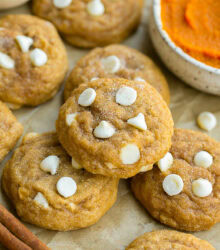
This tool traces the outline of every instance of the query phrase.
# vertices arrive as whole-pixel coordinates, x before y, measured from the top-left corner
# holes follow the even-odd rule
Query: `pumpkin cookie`
[[[55,29],[51,23],[30,15],[9,15],[0,19],[0,46],[0,100],[9,103],[10,107],[14,108],[18,108],[24,105],[36,106],[52,98],[56,93],[65,76],[68,66],[66,50]]]
[[[5,104],[0,101],[0,163],[7,154],[15,145],[18,140],[22,134],[23,130],[23,126],[18,122],[16,118]]]
[[[3,172],[2,185],[5,192],[14,205],[19,216],[25,221],[47,229],[63,231],[72,230],[87,227],[97,222],[116,201],[118,181],[119,180],[99,175],[93,175],[82,169],[76,169],[71,164],[71,159],[66,153],[59,143],[55,133],[46,133],[41,135],[31,134],[26,135],[21,145],[15,152],[12,158],[7,164]]]
[[[148,232],[139,237],[132,242],[126,249],[127,250],[141,250],[146,249],[159,250],[163,249],[164,250],[197,250],[195,249],[204,250],[213,250],[215,249],[211,244],[204,240],[202,240],[190,234],[188,234],[176,231],[168,230],[157,230],[159,231]]]
[[[170,97],[168,85],[166,80],[159,68],[156,66],[152,60],[143,54],[136,50],[122,45],[111,45],[104,48],[97,48],[93,50],[81,59],[79,61],[75,67],[70,74],[66,83],[64,93],[66,99],[70,96],[73,89],[77,87],[81,84],[98,78],[123,78],[132,80],[145,81],[149,83],[158,90],[158,91],[163,97],[166,102],[169,103]]]
[[[132,179],[132,190],[137,198],[154,218],[167,225],[180,230],[191,231],[196,231],[207,230],[220,220],[220,144],[205,134],[195,131],[180,129],[176,129],[172,141],[172,146],[169,152],[158,163],[158,168],[156,167],[151,171],[147,173],[138,175]]]
[[[35,14],[52,22],[62,34],[63,36],[70,44],[81,47],[94,47],[108,45],[106,44],[118,43],[123,40],[138,26],[141,16],[143,4],[143,0],[115,0],[113,1],[105,0],[33,0],[33,11]]]
[[[141,171],[146,171],[152,168],[152,164],[158,161],[169,149],[171,145],[171,139],[173,132],[173,120],[169,109],[160,94],[150,85],[144,82],[136,81],[132,81],[120,78],[116,79],[106,79],[102,78],[85,84],[82,84],[72,92],[72,95],[60,109],[59,117],[56,124],[59,140],[68,153],[72,156],[77,163],[92,173],[121,178],[127,178],[133,176]]]

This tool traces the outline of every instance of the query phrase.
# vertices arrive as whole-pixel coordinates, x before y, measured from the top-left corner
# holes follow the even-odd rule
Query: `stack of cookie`
[[[43,134],[31,133],[25,135],[21,144],[7,163],[3,171],[2,184],[3,189],[14,205],[18,214],[23,220],[47,229],[63,231],[85,228],[97,222],[116,202],[119,179],[132,177],[131,187],[134,194],[152,216],[162,223],[179,230],[192,231],[207,230],[220,220],[220,144],[202,133],[174,128],[172,116],[168,106],[170,98],[168,85],[163,75],[151,59],[137,51],[122,45],[111,45],[106,47],[94,49],[78,62],[68,77],[64,91],[65,102],[60,109],[56,125],[56,131]],[[14,16],[10,15],[0,19],[0,36],[1,42],[0,63],[1,69],[0,82],[5,82],[0,91],[0,99],[14,109],[26,105],[35,106],[48,100],[56,94],[66,74],[68,63],[65,49],[54,27],[51,23],[32,16],[24,15]],[[66,40],[75,45],[83,47],[94,47],[120,41],[126,37],[138,24],[142,5],[142,0],[116,1],[95,0],[89,1],[75,1],[74,9],[71,0],[34,0],[33,5],[34,13],[53,22]],[[162,231],[155,233],[147,234],[134,241],[127,249],[147,248],[149,244],[161,243],[162,248],[166,245],[166,241],[175,239],[176,244],[182,245],[189,240],[195,248],[201,244],[208,249],[213,249],[209,244],[194,237],[173,231]],[[0,160],[10,151],[22,133],[22,128],[5,104],[0,103],[0,136],[7,126],[11,128],[4,135],[4,144],[0,149]],[[83,18],[85,9],[96,21],[89,25],[91,18]],[[130,17],[127,23],[123,21],[126,16]],[[104,21],[106,33],[102,31]],[[98,19],[105,13],[105,19]]]
[[[150,170],[153,166],[170,148],[173,131],[173,123],[171,114],[165,102],[169,103],[169,91],[167,83],[161,72],[151,60],[137,51],[121,45],[113,45],[102,49],[95,49],[86,56],[80,60],[69,77],[65,89],[65,104],[61,107],[57,125],[57,134],[53,132],[40,135],[35,133],[30,133],[25,136],[20,146],[6,165],[3,173],[2,182],[3,189],[15,206],[18,214],[23,220],[45,228],[63,231],[87,227],[98,221],[116,201],[119,178],[128,178],[140,172]],[[1,80],[5,86],[0,92],[0,98],[12,108],[19,108],[25,105],[37,105],[51,98],[57,91],[65,75],[67,68],[67,58],[65,49],[52,24],[32,16],[24,15],[2,17],[0,24],[2,28],[0,32],[3,42],[0,57],[2,76]],[[9,147],[2,157],[12,148],[22,133],[22,127],[16,123],[5,139]],[[2,104],[11,122],[15,120],[6,106]],[[4,80],[3,75],[7,77],[8,81]],[[42,89],[42,80],[45,84]],[[13,130],[14,126],[19,131]],[[12,80],[16,77],[17,81]]]
[[[89,226],[97,222],[114,203],[116,199],[118,182],[119,178],[127,178],[135,175],[140,172],[149,171],[153,166],[170,148],[173,131],[173,123],[171,114],[167,105],[155,88],[143,81],[133,81],[120,78],[109,79],[101,78],[81,85],[73,91],[61,109],[57,122],[57,134],[49,133],[41,135],[32,133],[25,136],[21,145],[15,152],[12,158],[5,167],[2,180],[3,188],[7,195],[13,202],[20,217],[27,221],[45,228],[56,230],[71,230]]]
[[[126,178],[131,177],[142,171],[146,171],[152,168],[154,163],[158,161],[170,148],[173,131],[173,122],[169,108],[158,92],[146,82],[138,81],[132,81],[120,78],[115,78],[109,79],[102,78],[81,85],[75,89],[60,110],[59,116],[57,122],[57,131],[59,140],[65,149],[74,160],[77,166],[81,166],[93,174],[99,174],[119,178]]]

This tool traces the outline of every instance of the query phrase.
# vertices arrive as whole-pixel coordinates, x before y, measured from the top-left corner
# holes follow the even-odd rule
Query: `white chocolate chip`
[[[9,69],[13,69],[15,66],[15,62],[11,57],[4,53],[0,52],[0,65],[2,68]]]
[[[217,121],[215,115],[209,112],[203,112],[201,113],[200,113],[197,119],[197,124],[198,122],[199,127],[207,131],[210,131],[216,127],[217,123]]]
[[[25,53],[28,52],[30,47],[33,43],[33,39],[29,37],[21,35],[17,35],[19,36],[16,36],[16,40],[22,51],[23,52]]]
[[[6,102],[5,103],[10,109],[15,110],[20,108],[22,106],[19,104],[17,104]]]
[[[53,27],[53,24],[49,21],[45,21],[45,26]]]
[[[47,157],[41,162],[40,167],[43,171],[48,172],[52,175],[55,175],[57,172],[57,170],[59,166],[60,161],[58,157],[54,155],[51,155]]]
[[[40,134],[33,132],[29,132],[31,133],[27,133],[23,138],[23,143],[26,143],[27,141],[32,139],[38,136]]]
[[[139,171],[139,173],[146,172],[152,169],[152,165],[145,165],[147,166],[143,166]]]
[[[53,0],[53,3],[55,7],[60,8],[66,8],[67,7],[71,4],[72,0]]]
[[[82,169],[82,168],[78,162],[76,162],[76,161],[72,156],[72,164],[73,168],[78,169]]]
[[[146,82],[143,78],[139,77],[137,77],[134,79],[135,81]]]
[[[144,115],[141,113],[139,113],[136,117],[128,119],[127,122],[129,124],[139,129],[144,131],[147,130],[147,124],[146,124]]]
[[[87,88],[87,89],[83,91],[79,97],[78,102],[78,104],[85,107],[89,106],[95,101],[96,95],[96,91],[92,88]]]
[[[116,166],[109,162],[107,162],[104,164],[108,167],[106,168],[113,169],[118,168]]]
[[[213,158],[211,154],[206,151],[201,151],[197,153],[194,158],[194,162],[196,166],[200,167],[209,168],[213,163]]]
[[[159,168],[162,171],[160,172],[164,172],[166,171],[172,166],[173,162],[173,157],[171,153],[169,152],[167,152],[165,156],[161,159],[159,160],[157,164]]]
[[[194,180],[192,183],[192,190],[195,195],[199,197],[205,197],[209,196],[212,192],[212,186],[211,182],[210,182],[206,179],[205,179],[199,178],[201,179]]]
[[[66,117],[66,123],[69,127],[76,119],[77,114],[78,116],[78,112],[71,114],[67,114]]]
[[[45,65],[47,63],[48,59],[47,54],[42,50],[37,48],[33,50],[30,53],[30,57],[31,61],[34,66],[38,66],[39,67]]]
[[[34,199],[34,201],[35,201],[39,204],[43,206],[44,208],[48,208],[49,206],[48,202],[44,195],[40,192],[38,192]]]
[[[121,105],[126,106],[132,105],[136,100],[137,96],[137,94],[136,90],[130,87],[123,87],[119,89],[116,94],[116,102]]]
[[[120,70],[121,64],[120,59],[116,56],[112,55],[102,59],[101,62],[102,66],[107,73],[110,73],[113,74]]]
[[[122,161],[123,164],[128,164],[128,165],[136,163],[140,158],[140,152],[138,147],[134,144],[128,144],[122,148],[121,151],[120,157]]]
[[[31,139],[37,137],[39,134],[35,132],[30,132],[26,134],[25,137],[26,138]]]
[[[91,82],[99,79],[98,77],[92,77],[94,78],[91,78],[90,82],[91,80]]]
[[[105,10],[105,8],[102,2],[100,1],[102,0],[94,0],[90,1],[87,5],[87,10],[90,15],[95,16],[100,16],[104,14]]]
[[[77,190],[77,186],[75,181],[70,177],[61,177],[58,181],[56,187],[59,194],[66,198],[70,197],[75,194],[76,190]]]
[[[106,121],[101,121],[98,126],[94,129],[94,135],[98,138],[104,139],[109,138],[113,136],[115,132],[115,127],[114,129],[113,125]]]
[[[72,202],[67,202],[67,205],[70,210],[73,211],[77,208],[77,205]]]
[[[173,196],[178,194],[183,190],[183,186],[184,186],[182,178],[178,175],[174,174],[170,174],[164,178],[163,183],[162,185],[164,190],[169,196]]]

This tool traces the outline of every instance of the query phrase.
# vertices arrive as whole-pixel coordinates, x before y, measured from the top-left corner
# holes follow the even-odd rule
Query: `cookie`
[[[16,118],[5,104],[0,101],[0,163],[3,159],[15,145],[18,140],[19,139],[23,132],[23,126],[18,122]]]
[[[68,65],[66,50],[54,26],[50,23],[30,15],[9,15],[0,18],[0,86],[0,100],[9,103],[10,107],[14,108],[18,108],[24,105],[36,106],[52,98],[58,90],[65,76]]]
[[[52,22],[67,41],[71,44],[75,46],[87,48],[92,47],[103,46],[114,43],[118,43],[125,39],[138,25],[140,21],[143,4],[143,0],[116,0],[114,1],[104,0],[35,0],[33,2],[32,9],[35,15],[42,17]]]
[[[14,155],[3,170],[2,185],[4,191],[12,202],[16,209],[17,213],[21,219],[32,224],[48,229],[62,231],[73,230],[87,227],[97,222],[110,208],[114,204],[117,194],[118,179],[106,177],[99,175],[93,175],[82,169],[77,169],[72,166],[71,159],[66,153],[59,143],[55,133],[46,133],[44,134],[27,134],[24,138],[23,142],[19,148],[15,151]]]
[[[132,242],[126,249],[127,250],[141,250],[146,249],[159,250],[163,249],[164,250],[197,250],[195,249],[204,250],[213,250],[215,249],[211,244],[204,240],[202,240],[190,234],[188,234],[176,231],[168,230],[157,230],[159,231],[148,232],[139,237]]]
[[[133,176],[139,172],[151,169],[153,164],[159,160],[169,149],[171,145],[171,139],[173,132],[173,120],[169,108],[159,93],[150,85],[144,82],[127,80],[121,78],[115,79],[106,79],[102,78],[97,80],[83,84],[73,91],[72,95],[60,109],[59,116],[56,125],[58,136],[61,143],[66,150],[74,159],[78,164],[94,174],[99,174],[121,178],[127,178]]]
[[[70,74],[66,83],[64,92],[65,100],[71,95],[72,90],[79,86],[81,83],[85,83],[94,79],[101,78],[123,78],[133,80],[145,81],[149,83],[158,90],[158,91],[163,97],[165,101],[169,104],[170,99],[169,88],[166,80],[159,68],[156,66],[152,60],[143,54],[136,50],[123,45],[112,45],[102,48],[97,48],[88,53],[88,54],[79,60],[75,67]]]
[[[158,167],[153,168],[153,170],[147,173],[138,175],[132,179],[132,189],[136,197],[153,217],[163,223],[169,226],[180,230],[191,231],[196,231],[207,230],[220,220],[220,143],[211,138],[207,135],[200,132],[181,129],[175,129],[174,135],[172,141],[172,146],[169,153],[162,159],[158,163]]]

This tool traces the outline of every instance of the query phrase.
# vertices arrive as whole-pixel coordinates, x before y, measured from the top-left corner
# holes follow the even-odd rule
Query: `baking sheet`
[[[46,230],[28,224],[24,224],[53,250],[58,250],[63,249],[68,250],[72,249],[77,250],[122,250],[134,239],[143,233],[157,229],[162,229],[166,227],[152,219],[132,195],[127,181],[121,179],[120,183],[117,202],[98,223],[89,228],[68,232],[58,232]],[[169,83],[171,94],[171,109],[176,127],[198,130],[200,129],[196,126],[195,120],[198,114],[203,111],[210,111],[214,113],[218,119],[219,123],[217,127],[209,133],[210,136],[220,141],[220,98],[202,93],[187,86],[167,70],[160,61],[155,52],[150,41],[148,31],[148,19],[152,0],[147,0],[145,5],[144,12],[141,24],[136,32],[123,43],[137,49],[153,58],[163,71]],[[24,108],[14,112],[19,120],[24,126],[24,133],[29,132],[44,132],[54,130],[55,128],[54,124],[57,117],[59,108],[62,103],[62,88],[55,98],[46,103],[35,108]],[[195,236],[209,241],[216,249],[220,249],[220,223],[207,232],[200,232],[194,233]],[[82,50],[66,45],[70,64],[70,69],[72,69],[77,60],[87,53],[89,50]],[[1,12],[0,15],[12,13],[30,13],[30,9],[28,5],[8,11]],[[10,211],[14,213],[13,209],[0,190],[0,203],[3,203]],[[10,153],[0,166],[0,174],[5,163],[10,157]],[[1,245],[0,249],[5,249]]]

